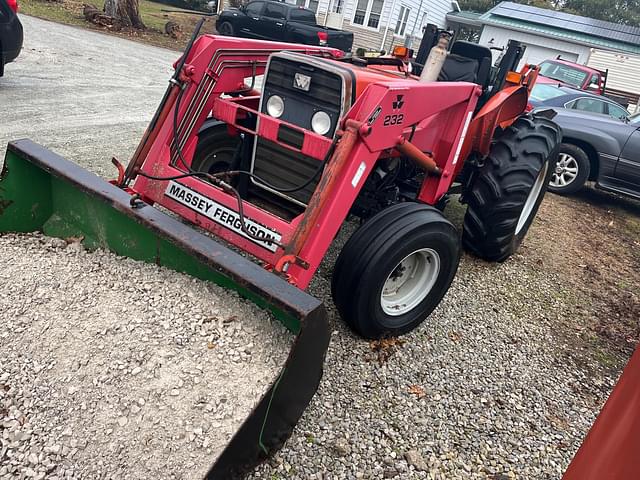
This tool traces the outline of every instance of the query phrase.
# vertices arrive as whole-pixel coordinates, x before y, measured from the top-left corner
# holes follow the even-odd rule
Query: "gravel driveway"
[[[27,137],[50,148],[58,153],[103,176],[115,176],[115,170],[109,161],[113,155],[126,162],[135,149],[162,96],[172,72],[171,64],[180,56],[178,52],[144,45],[116,37],[61,25],[21,15],[24,31],[24,47],[16,62],[7,65],[4,77],[0,78],[0,104],[3,112],[0,133],[0,153],[3,159],[6,143],[10,140]]]
[[[434,314],[415,332],[381,347],[355,338],[339,320],[330,298],[330,276],[339,248],[355,227],[349,224],[341,232],[309,290],[327,304],[334,330],[321,388],[293,436],[277,456],[254,473],[253,478],[270,479],[437,478],[558,479],[572,457],[615,381],[620,365],[604,365],[588,350],[575,354],[576,333],[568,330],[567,324],[582,319],[590,302],[553,263],[546,261],[550,228],[567,231],[571,209],[549,196],[520,253],[501,265],[489,264],[465,255],[451,290]],[[29,136],[99,174],[113,175],[108,159],[114,154],[125,160],[131,154],[164,89],[177,53],[24,17],[26,48],[16,64],[9,65],[0,85],[0,104],[9,106],[9,119],[0,133],[0,149],[9,138]],[[459,225],[462,211],[453,201],[446,212]],[[594,261],[607,265],[603,252]],[[560,207],[565,218],[556,218]]]

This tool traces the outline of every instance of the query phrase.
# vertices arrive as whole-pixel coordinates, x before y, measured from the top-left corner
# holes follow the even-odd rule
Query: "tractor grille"
[[[351,91],[351,79],[349,71],[335,66],[331,63],[303,55],[286,52],[272,55],[266,74],[262,91],[261,112],[267,113],[267,100],[274,95],[280,96],[284,101],[284,111],[279,119],[311,131],[311,117],[319,110],[326,112],[331,120],[331,127],[325,136],[333,139],[341,116],[349,105],[351,99],[345,100]],[[253,173],[273,186],[283,189],[290,189],[303,184],[315,173],[319,165],[318,160],[296,153],[268,140],[256,138],[252,168]],[[319,180],[319,176],[310,185],[296,192],[284,193],[276,191],[257,181],[253,181],[256,185],[301,205],[307,204]],[[282,124],[278,136],[279,142],[298,148],[302,147],[303,133]],[[294,87],[296,73],[310,78],[308,91]]]

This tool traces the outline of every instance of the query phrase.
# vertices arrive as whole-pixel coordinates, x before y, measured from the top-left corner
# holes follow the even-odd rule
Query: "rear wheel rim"
[[[572,155],[565,153],[560,153],[550,184],[552,187],[561,188],[566,187],[574,182],[578,174],[579,166],[577,160]]]
[[[395,317],[408,313],[421,303],[428,295],[436,282],[441,269],[441,263],[439,254],[431,248],[424,248],[415,251],[404,258],[391,272],[384,283],[380,297],[380,305],[385,314]]]
[[[545,162],[536,179],[528,195],[518,220],[515,233],[517,235],[524,228],[531,216],[536,205],[541,192],[544,186],[549,166],[549,161]]]
[[[235,155],[235,148],[230,147],[226,148],[220,148],[206,155],[204,159],[197,167],[197,171],[210,173],[211,174],[226,171],[231,164]]]

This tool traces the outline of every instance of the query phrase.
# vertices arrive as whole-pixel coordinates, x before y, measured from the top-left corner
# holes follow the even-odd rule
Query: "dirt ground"
[[[574,344],[576,356],[586,349],[595,349],[603,365],[616,369],[631,354],[640,339],[640,225],[640,202],[588,187],[572,197],[563,197],[548,193],[535,222],[544,227],[545,236],[529,236],[523,247],[523,254],[534,255],[539,266],[551,264],[573,287],[574,297],[565,299],[567,307],[572,310],[573,315],[565,315],[567,340]]]

